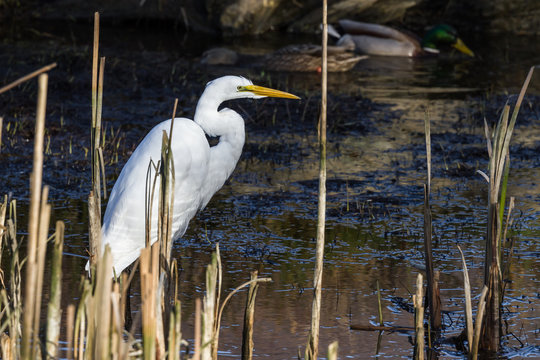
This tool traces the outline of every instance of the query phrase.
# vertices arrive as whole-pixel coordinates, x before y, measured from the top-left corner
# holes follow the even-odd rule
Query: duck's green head
[[[435,53],[439,53],[439,45],[449,45],[455,48],[459,51],[472,57],[474,57],[474,53],[466,46],[462,40],[458,37],[457,32],[454,28],[450,26],[445,24],[435,26],[428,31],[422,40],[421,44],[423,49],[428,52]]]

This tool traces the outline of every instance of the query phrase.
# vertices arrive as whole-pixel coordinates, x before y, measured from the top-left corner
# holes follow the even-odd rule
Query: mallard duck
[[[434,26],[428,31],[422,39],[413,34],[408,33],[383,25],[367,23],[349,20],[340,20],[339,25],[345,34],[341,36],[337,34],[339,38],[337,45],[343,47],[354,50],[360,53],[372,55],[412,57],[439,53],[439,47],[444,45],[451,46],[459,51],[474,58],[474,53],[470,50],[458,36],[456,30],[451,26],[444,24]],[[331,32],[335,37],[337,32]]]
[[[322,46],[310,44],[300,44],[287,46],[265,56],[264,59],[264,65],[266,69],[273,71],[306,72],[321,72],[321,66]],[[343,72],[348,71],[354,67],[359,61],[368,57],[366,56],[359,56],[345,47],[341,46],[328,46],[327,51],[327,68],[329,72]]]
[[[321,70],[321,46],[309,44],[302,44],[287,46],[278,50],[260,57],[238,54],[232,50],[225,48],[214,48],[209,50],[204,53],[200,61],[202,64],[211,65],[235,65],[239,63],[257,67],[261,67],[266,70],[288,72],[316,72]],[[361,60],[367,58],[367,56],[361,56],[346,48],[341,46],[328,46],[328,52],[327,63],[329,72],[342,72],[349,71],[357,63]]]

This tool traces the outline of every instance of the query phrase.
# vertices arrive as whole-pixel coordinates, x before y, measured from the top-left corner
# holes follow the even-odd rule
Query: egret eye
[[[237,86],[237,91],[242,91],[242,86]]]

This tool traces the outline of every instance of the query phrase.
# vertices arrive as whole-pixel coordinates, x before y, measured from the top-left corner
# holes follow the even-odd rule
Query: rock
[[[186,0],[182,1],[162,0],[97,0],[91,1],[69,0],[29,0],[0,2],[0,23],[15,19],[30,21],[34,19],[63,20],[81,20],[90,21],[95,10],[100,11],[102,19],[118,22],[132,20],[168,21],[192,31],[229,35],[256,35],[272,30],[283,30],[312,33],[319,31],[319,25],[321,21],[321,0]],[[464,33],[471,31],[536,35],[540,35],[540,1],[522,0],[408,0],[329,0],[328,9],[328,21],[331,23],[343,18],[378,23],[395,23],[420,34],[425,26],[443,22],[450,23]]]
[[[203,53],[200,62],[201,64],[210,65],[233,65],[237,63],[239,58],[237,53],[233,50],[221,47],[216,48],[212,48],[208,50]]]

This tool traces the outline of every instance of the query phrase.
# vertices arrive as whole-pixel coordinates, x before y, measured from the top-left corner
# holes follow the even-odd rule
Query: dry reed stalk
[[[10,245],[9,250],[10,264],[9,295],[5,288],[0,291],[0,295],[2,299],[2,313],[6,312],[6,320],[2,324],[1,333],[7,327],[9,331],[11,341],[4,345],[12,347],[8,351],[16,359],[20,359],[20,347],[19,345],[21,337],[21,322],[20,322],[22,310],[21,291],[21,272],[22,266],[19,260],[19,252],[20,244],[17,239],[16,212],[16,200],[10,201],[10,213],[7,221],[6,234],[6,242]]]
[[[212,359],[217,360],[218,344],[219,340],[219,336],[221,317],[221,312],[226,303],[230,297],[235,291],[234,291],[227,297],[223,303],[220,309],[219,305],[221,301],[222,283],[222,278],[223,274],[219,243],[217,243],[215,253],[216,253],[217,267],[217,293],[215,302],[214,321],[214,332],[212,344]]]
[[[1,88],[0,89],[0,94],[1,94],[21,84],[22,83],[32,79],[33,78],[41,74],[45,73],[54,68],[57,66],[57,63],[55,62],[41,68],[31,73],[26,75],[7,85]]]
[[[7,228],[6,225],[6,213],[8,206],[8,199],[7,195],[4,195],[4,201],[0,206],[0,270],[1,268],[1,263],[3,251],[4,237]],[[0,279],[2,284],[4,284],[3,272],[0,272]],[[1,145],[1,117],[0,119],[0,147]]]
[[[384,326],[382,310],[381,296],[380,291],[379,282],[378,280],[376,281],[377,291],[378,308],[379,322],[380,326]]]
[[[469,355],[469,359],[476,360],[478,355],[479,344],[481,339],[481,333],[483,325],[483,319],[485,312],[486,301],[486,297],[488,292],[488,287],[484,284],[481,294],[478,305],[478,309],[477,314],[474,331],[473,342],[470,351]]]
[[[0,116],[0,152],[1,154],[2,141],[2,137],[3,121],[3,117]],[[1,240],[1,236],[0,238]]]
[[[123,341],[124,317],[124,312],[122,311],[121,300],[122,293],[119,282],[114,282],[111,294],[111,343],[110,347],[113,358],[122,359],[127,358],[128,350],[128,343]]]
[[[261,282],[272,282],[271,278],[256,278],[242,284],[229,293],[222,303],[219,307],[219,312],[217,313],[216,320],[214,328],[214,337],[212,346],[213,350],[213,359],[217,359],[217,354],[219,338],[219,332],[221,321],[222,316],[224,309],[228,302],[232,297],[232,296],[245,287],[254,284]]]
[[[49,225],[51,210],[51,205],[47,204],[48,192],[48,186],[45,186],[42,191],[39,224],[38,243],[36,263],[37,270],[36,283],[37,290],[35,295],[34,304],[35,305],[34,312],[33,344],[39,344],[40,341],[39,336],[42,292],[43,284],[43,279],[45,264],[45,258],[47,246]],[[41,347],[36,346],[34,348],[33,359],[41,353]]]
[[[327,355],[328,360],[337,360],[338,358],[338,341],[335,341],[328,345],[328,357]]]
[[[413,300],[415,309],[415,320],[416,342],[416,346],[415,359],[420,360],[424,360],[424,349],[425,345],[424,340],[424,309],[422,304],[423,298],[423,278],[421,274],[418,274],[417,279],[417,290],[416,295],[413,296]]]
[[[322,44],[321,99],[321,112],[318,130],[320,159],[319,160],[319,183],[318,206],[317,236],[316,251],[316,263],[314,273],[314,292],[312,304],[312,309],[311,326],[305,353],[305,359],[317,359],[318,353],[320,320],[321,298],[323,269],[324,255],[325,231],[326,195],[326,144],[327,112],[327,52],[328,34],[327,11],[327,0],[323,0],[322,15]]]
[[[158,345],[156,341],[157,328],[156,309],[157,300],[156,293],[158,286],[159,243],[157,241],[154,245],[145,248],[141,250],[140,263],[141,291],[141,301],[142,323],[144,359],[149,360],[155,359],[157,355]]]
[[[99,12],[95,12],[94,17],[94,29],[93,46],[92,69],[92,127],[95,127],[95,122],[97,111],[97,95],[98,73],[98,69],[99,35],[99,24],[100,26],[99,17]]]
[[[90,257],[91,269],[96,263],[100,255],[101,249],[100,241],[101,233],[101,222],[99,213],[100,211],[99,196],[96,196],[94,190],[91,190],[89,194],[88,201],[89,227]]]
[[[471,293],[470,282],[466,263],[464,255],[459,245],[457,247],[461,255],[463,270],[464,283],[465,303],[466,324],[467,334],[467,338],[469,347],[469,351],[471,349],[473,338],[473,334],[474,328],[473,330],[472,308]]]
[[[98,83],[97,94],[96,117],[93,130],[94,144],[92,161],[92,165],[94,168],[93,174],[96,178],[93,178],[93,188],[98,198],[100,226],[101,224],[101,195],[105,199],[107,198],[105,170],[104,166],[103,151],[103,146],[101,143],[101,138],[104,137],[102,129],[102,114],[103,92],[105,57],[101,57],[99,64]]]
[[[43,148],[48,76],[47,74],[40,74],[38,81],[38,96],[35,134],[33,168],[30,180],[30,209],[28,231],[28,253],[26,265],[25,299],[23,317],[21,352],[22,359],[34,359],[37,351],[37,343],[33,342],[32,339],[37,339],[37,334],[33,334],[34,323],[39,321],[39,314],[35,313],[36,305],[36,295],[41,290],[37,288],[38,262],[38,246],[39,239],[41,195],[43,164]]]
[[[174,126],[174,121],[178,104],[178,98],[176,98],[174,103],[169,132],[168,137],[165,131],[163,133],[160,174],[161,178],[160,197],[160,212],[158,228],[158,236],[161,240],[161,259],[165,261],[161,266],[164,272],[168,274],[170,267],[172,244],[172,217],[174,201],[174,195],[175,177],[173,153],[171,145]]]
[[[242,343],[242,360],[251,360],[253,355],[253,327],[254,323],[255,301],[257,293],[258,287],[258,282],[250,286],[247,296],[244,317],[244,323]],[[258,274],[257,270],[251,273],[251,280],[257,280]]]
[[[72,360],[74,352],[74,345],[73,338],[75,330],[75,325],[74,327],[75,319],[75,304],[69,304],[67,308],[66,321],[67,324],[66,329],[66,333],[67,355],[67,359]]]
[[[180,351],[182,338],[181,327],[181,304],[179,300],[175,300],[175,303],[170,315],[168,349],[169,356],[167,360],[180,360]]]
[[[432,236],[432,216],[430,204],[431,180],[431,138],[429,114],[426,114],[425,121],[426,162],[427,164],[427,180],[424,186],[424,241],[425,259],[427,283],[427,291],[428,307],[430,310],[430,326],[432,331],[439,332],[441,327],[441,306],[440,295],[438,289],[438,283],[434,274]]]
[[[62,261],[65,224],[61,221],[57,221],[56,224],[55,240],[51,268],[51,272],[50,295],[48,305],[46,340],[46,355],[48,359],[54,359],[58,357],[58,344],[60,332],[61,314],[62,314],[61,305],[62,266]]]
[[[164,347],[165,341],[165,333],[169,332],[170,315],[172,310],[172,304],[170,300],[171,270],[172,230],[174,202],[174,196],[175,176],[173,152],[171,144],[175,117],[179,99],[175,99],[169,132],[169,135],[163,130],[161,157],[159,170],[160,182],[158,209],[158,238],[160,257],[159,271],[160,287],[159,305],[156,311],[157,318],[160,323],[157,328],[159,341]]]
[[[212,259],[210,263],[207,267],[206,276],[206,293],[203,299],[202,318],[202,327],[201,331],[202,335],[201,340],[201,360],[211,360],[213,355],[213,347],[215,335],[216,308],[217,306],[216,290],[218,273],[217,258],[219,255],[219,244],[216,244],[216,251],[212,255]]]
[[[201,356],[201,340],[202,328],[201,324],[202,316],[202,306],[200,298],[195,298],[195,313],[194,336],[194,352],[192,360],[200,360]]]
[[[103,173],[103,187],[105,187],[104,163],[100,144],[101,132],[101,123],[104,71],[105,59],[103,56],[98,63],[99,51],[99,12],[94,13],[94,34],[93,45],[92,68],[92,87],[91,91],[92,103],[91,136],[91,161],[92,187],[88,200],[89,222],[90,262],[94,266],[100,256],[101,248],[101,182],[100,173]]]
[[[96,280],[96,285],[92,304],[94,308],[93,311],[94,317],[88,321],[92,321],[91,327],[95,333],[94,352],[94,358],[105,359],[109,357],[110,348],[111,320],[111,303],[112,281],[113,277],[112,268],[112,254],[109,246],[107,245],[104,250],[103,255],[98,261],[96,271],[97,275]]]
[[[0,344],[2,351],[2,359],[9,360],[15,360],[16,358],[13,352],[12,351],[13,347],[16,346],[13,338],[9,337],[6,333],[2,333],[0,337]]]
[[[92,286],[87,278],[83,283],[83,288],[79,303],[75,316],[73,336],[73,342],[74,358],[80,360],[85,359],[84,354],[87,359],[91,359],[93,354],[93,347],[89,346],[86,352],[84,352],[84,344],[93,344],[94,339],[94,335],[90,326],[87,332],[87,323],[86,318],[91,319],[93,318],[92,297]]]

